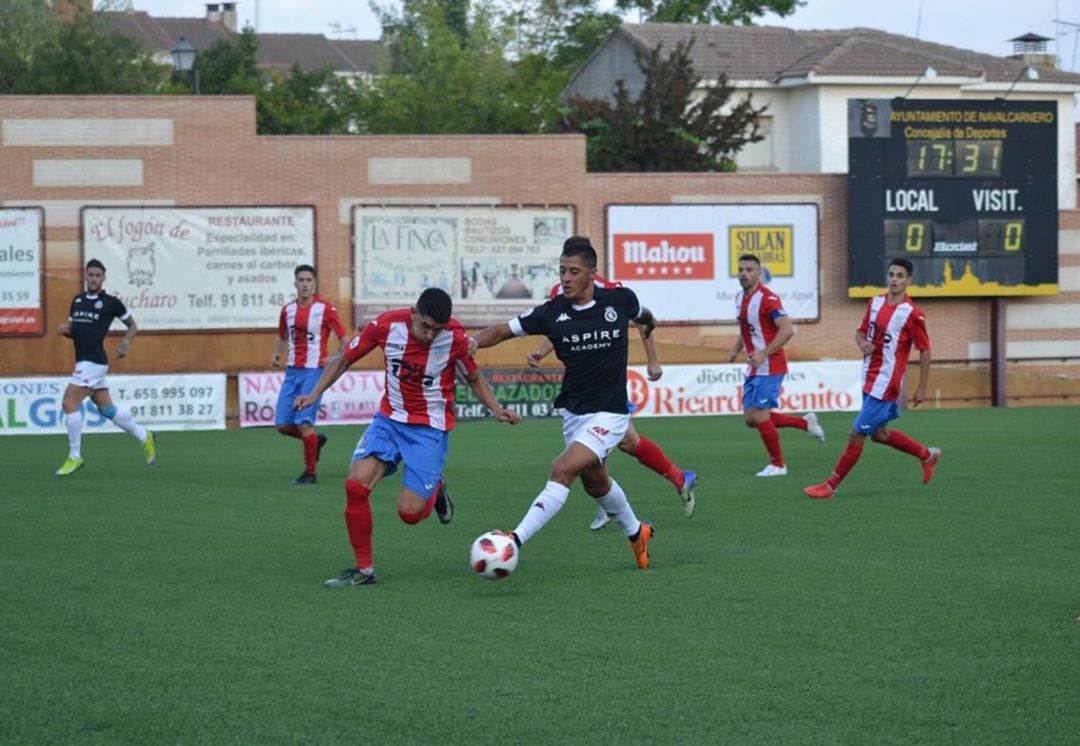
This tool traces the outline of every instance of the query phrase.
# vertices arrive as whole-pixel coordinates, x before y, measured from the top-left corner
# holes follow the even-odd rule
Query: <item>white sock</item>
[[[597,499],[598,505],[621,526],[627,538],[637,533],[641,525],[628,501],[627,497],[616,481],[611,478],[611,490],[605,495]]]
[[[117,426],[136,437],[140,442],[145,443],[147,439],[147,432],[145,428],[134,421],[129,412],[121,407],[117,407],[116,413],[112,419]]]
[[[83,421],[81,410],[77,410],[71,413],[66,413],[66,422],[69,444],[69,458],[76,459],[81,458],[81,433]]]
[[[523,544],[534,535],[560,510],[566,501],[569,494],[570,488],[554,481],[548,481],[544,489],[533,502],[525,515],[514,531],[519,541]]]

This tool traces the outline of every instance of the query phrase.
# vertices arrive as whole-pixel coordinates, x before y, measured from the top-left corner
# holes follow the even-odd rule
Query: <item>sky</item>
[[[1012,46],[1007,40],[1030,31],[1051,38],[1047,51],[1057,54],[1063,69],[1080,72],[1080,1],[1070,0],[807,0],[804,6],[785,19],[770,14],[759,19],[759,24],[804,29],[833,29],[863,26],[999,56],[1011,54]],[[239,25],[253,25],[261,32],[274,33],[290,32],[321,33],[331,37],[376,39],[381,31],[367,0],[237,0]],[[164,17],[202,17],[205,12],[205,3],[200,0],[129,0],[137,10]],[[1071,22],[1072,26],[1056,24],[1053,19]],[[381,0],[380,4],[390,4],[393,0]]]

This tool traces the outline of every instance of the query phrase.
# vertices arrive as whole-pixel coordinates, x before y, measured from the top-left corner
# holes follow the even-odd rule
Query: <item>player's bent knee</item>
[[[107,405],[100,408],[100,411],[103,416],[110,420],[114,419],[117,414],[118,410],[117,406],[113,405]]]
[[[398,511],[398,515],[403,522],[407,524],[418,524],[423,518],[423,512],[411,512],[399,507]]]

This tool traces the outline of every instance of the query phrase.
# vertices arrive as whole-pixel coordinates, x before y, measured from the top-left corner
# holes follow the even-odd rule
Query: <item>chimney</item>
[[[1030,32],[1009,40],[1013,45],[1013,53],[1007,58],[1022,62],[1028,65],[1034,65],[1052,69],[1056,67],[1057,60],[1056,56],[1047,52],[1047,42],[1052,39],[1034,33]]]
[[[226,30],[232,33],[236,33],[237,19],[237,14],[236,7],[237,3],[232,2],[221,3],[221,21]]]
[[[205,20],[209,22],[221,22],[222,18],[219,3],[206,3],[206,15]]]

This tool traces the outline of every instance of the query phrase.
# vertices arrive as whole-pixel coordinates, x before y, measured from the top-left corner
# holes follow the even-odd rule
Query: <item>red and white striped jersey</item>
[[[743,345],[748,356],[755,351],[764,349],[775,337],[779,329],[776,319],[787,315],[780,298],[772,291],[760,283],[758,288],[750,295],[741,290],[736,297],[737,318],[739,322]],[[788,370],[785,351],[781,348],[769,356],[761,366],[749,366],[747,376],[786,374]]]
[[[340,339],[344,339],[346,332],[334,306],[315,296],[307,306],[302,306],[295,300],[283,306],[279,317],[279,338],[288,341],[288,353],[287,366],[303,368],[319,368],[324,367],[327,356],[328,343],[331,331]]]
[[[920,351],[930,350],[930,341],[926,328],[924,314],[907,295],[897,305],[889,305],[886,293],[869,299],[864,317],[858,328],[874,345],[874,351],[863,358],[864,393],[885,401],[894,401],[899,397],[902,380],[905,373],[912,344]]]
[[[345,346],[344,356],[351,364],[378,346],[384,351],[386,371],[385,389],[380,408],[382,414],[394,421],[427,426],[444,431],[452,430],[455,423],[454,401],[456,373],[467,375],[477,370],[477,365],[468,352],[468,342],[464,328],[453,318],[429,345],[421,344],[410,332],[411,308],[402,308],[380,314]]]
[[[603,288],[615,288],[622,287],[621,283],[613,281],[609,281],[598,274],[594,279],[594,285]],[[552,300],[563,294],[562,283],[558,283],[552,287],[549,295]]]

